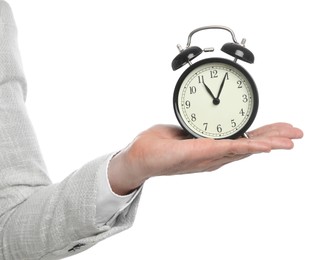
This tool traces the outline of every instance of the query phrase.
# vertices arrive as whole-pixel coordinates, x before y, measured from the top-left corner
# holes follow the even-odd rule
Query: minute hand
[[[225,75],[220,86],[216,100],[217,98],[219,100],[220,95],[222,91],[225,81],[226,77],[228,77],[228,73],[225,73]]]

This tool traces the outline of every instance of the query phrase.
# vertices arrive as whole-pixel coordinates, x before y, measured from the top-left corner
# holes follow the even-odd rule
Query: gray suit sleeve
[[[99,228],[96,224],[97,179],[100,171],[106,171],[110,156],[106,155],[91,161],[70,175],[60,183],[52,184],[47,174],[47,170],[41,155],[37,140],[26,110],[25,103],[27,89],[18,49],[16,27],[10,7],[5,1],[0,0],[0,259],[6,260],[19,259],[60,259],[80,252],[92,246],[101,240],[129,228],[134,220],[139,199],[139,194],[126,209],[116,214],[107,224]]]

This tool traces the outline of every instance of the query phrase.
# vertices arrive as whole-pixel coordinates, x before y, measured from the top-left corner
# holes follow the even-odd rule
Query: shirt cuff
[[[127,208],[136,197],[139,193],[142,187],[138,189],[127,195],[123,196],[117,194],[113,192],[109,182],[108,175],[108,166],[109,162],[115,154],[111,154],[105,168],[105,171],[100,171],[98,178],[97,204],[96,207],[96,223],[98,227],[105,225],[117,213],[122,211]]]

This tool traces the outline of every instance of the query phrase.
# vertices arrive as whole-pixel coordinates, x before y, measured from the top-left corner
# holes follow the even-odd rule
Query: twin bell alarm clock
[[[257,113],[259,101],[258,93],[255,82],[249,73],[242,66],[238,64],[238,60],[250,63],[254,63],[254,56],[252,52],[245,47],[245,38],[239,43],[236,39],[234,33],[230,28],[222,26],[207,26],[196,29],[189,34],[186,48],[184,50],[179,44],[177,46],[180,52],[172,62],[172,69],[175,71],[187,64],[190,66],[182,73],[175,86],[173,97],[173,105],[175,114],[178,121],[182,128],[192,136],[197,138],[228,139],[234,139],[242,136],[246,136],[246,132],[253,122]],[[233,42],[226,43],[221,47],[221,51],[233,57],[233,60],[219,57],[211,57],[199,60],[195,63],[191,62],[197,57],[204,52],[213,52],[215,48],[208,48],[202,49],[197,46],[191,46],[191,40],[193,35],[201,30],[221,29],[231,34]]]

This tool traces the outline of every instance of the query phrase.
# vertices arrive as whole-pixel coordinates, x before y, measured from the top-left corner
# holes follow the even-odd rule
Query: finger
[[[293,148],[294,147],[294,143],[292,140],[292,139],[285,137],[265,137],[264,140],[265,142],[269,142],[271,147],[271,150],[284,149],[289,150]]]
[[[201,155],[209,156],[213,155],[217,158],[225,156],[245,155],[266,152],[270,152],[271,148],[270,142],[263,140],[258,140],[241,138],[236,140],[219,140],[205,139],[187,140],[193,145],[198,147],[193,147],[192,151],[196,151],[199,150]]]
[[[243,155],[250,154],[267,153],[273,150],[280,149],[284,149],[288,150],[293,148],[294,144],[291,138],[287,137],[279,136],[262,136],[254,138],[246,139],[248,138],[243,138],[231,141],[230,141],[229,145],[229,149],[228,151],[229,155]]]
[[[286,149],[288,150],[293,148],[294,147],[294,143],[292,140],[293,138],[283,136],[273,135],[272,133],[272,136],[267,136],[269,135],[263,136],[258,136],[251,139],[252,140],[260,141],[270,147],[270,150],[282,149]]]
[[[242,138],[240,139],[234,140],[230,140],[230,152],[233,154],[241,155],[252,154],[263,153],[270,152],[271,150],[271,143],[263,139],[262,140],[256,139],[252,139]]]
[[[303,133],[301,129],[294,127],[290,124],[286,123],[274,123],[276,124],[272,124],[261,127],[252,131],[247,132],[247,134],[250,138],[265,137],[284,137],[294,139],[298,139],[303,137]]]
[[[272,132],[277,132],[281,130],[279,129],[289,129],[293,127],[291,124],[285,123],[275,123],[271,124],[265,125],[254,130],[247,132],[248,135],[249,133],[250,138],[253,138],[257,136],[264,136],[271,133]]]

